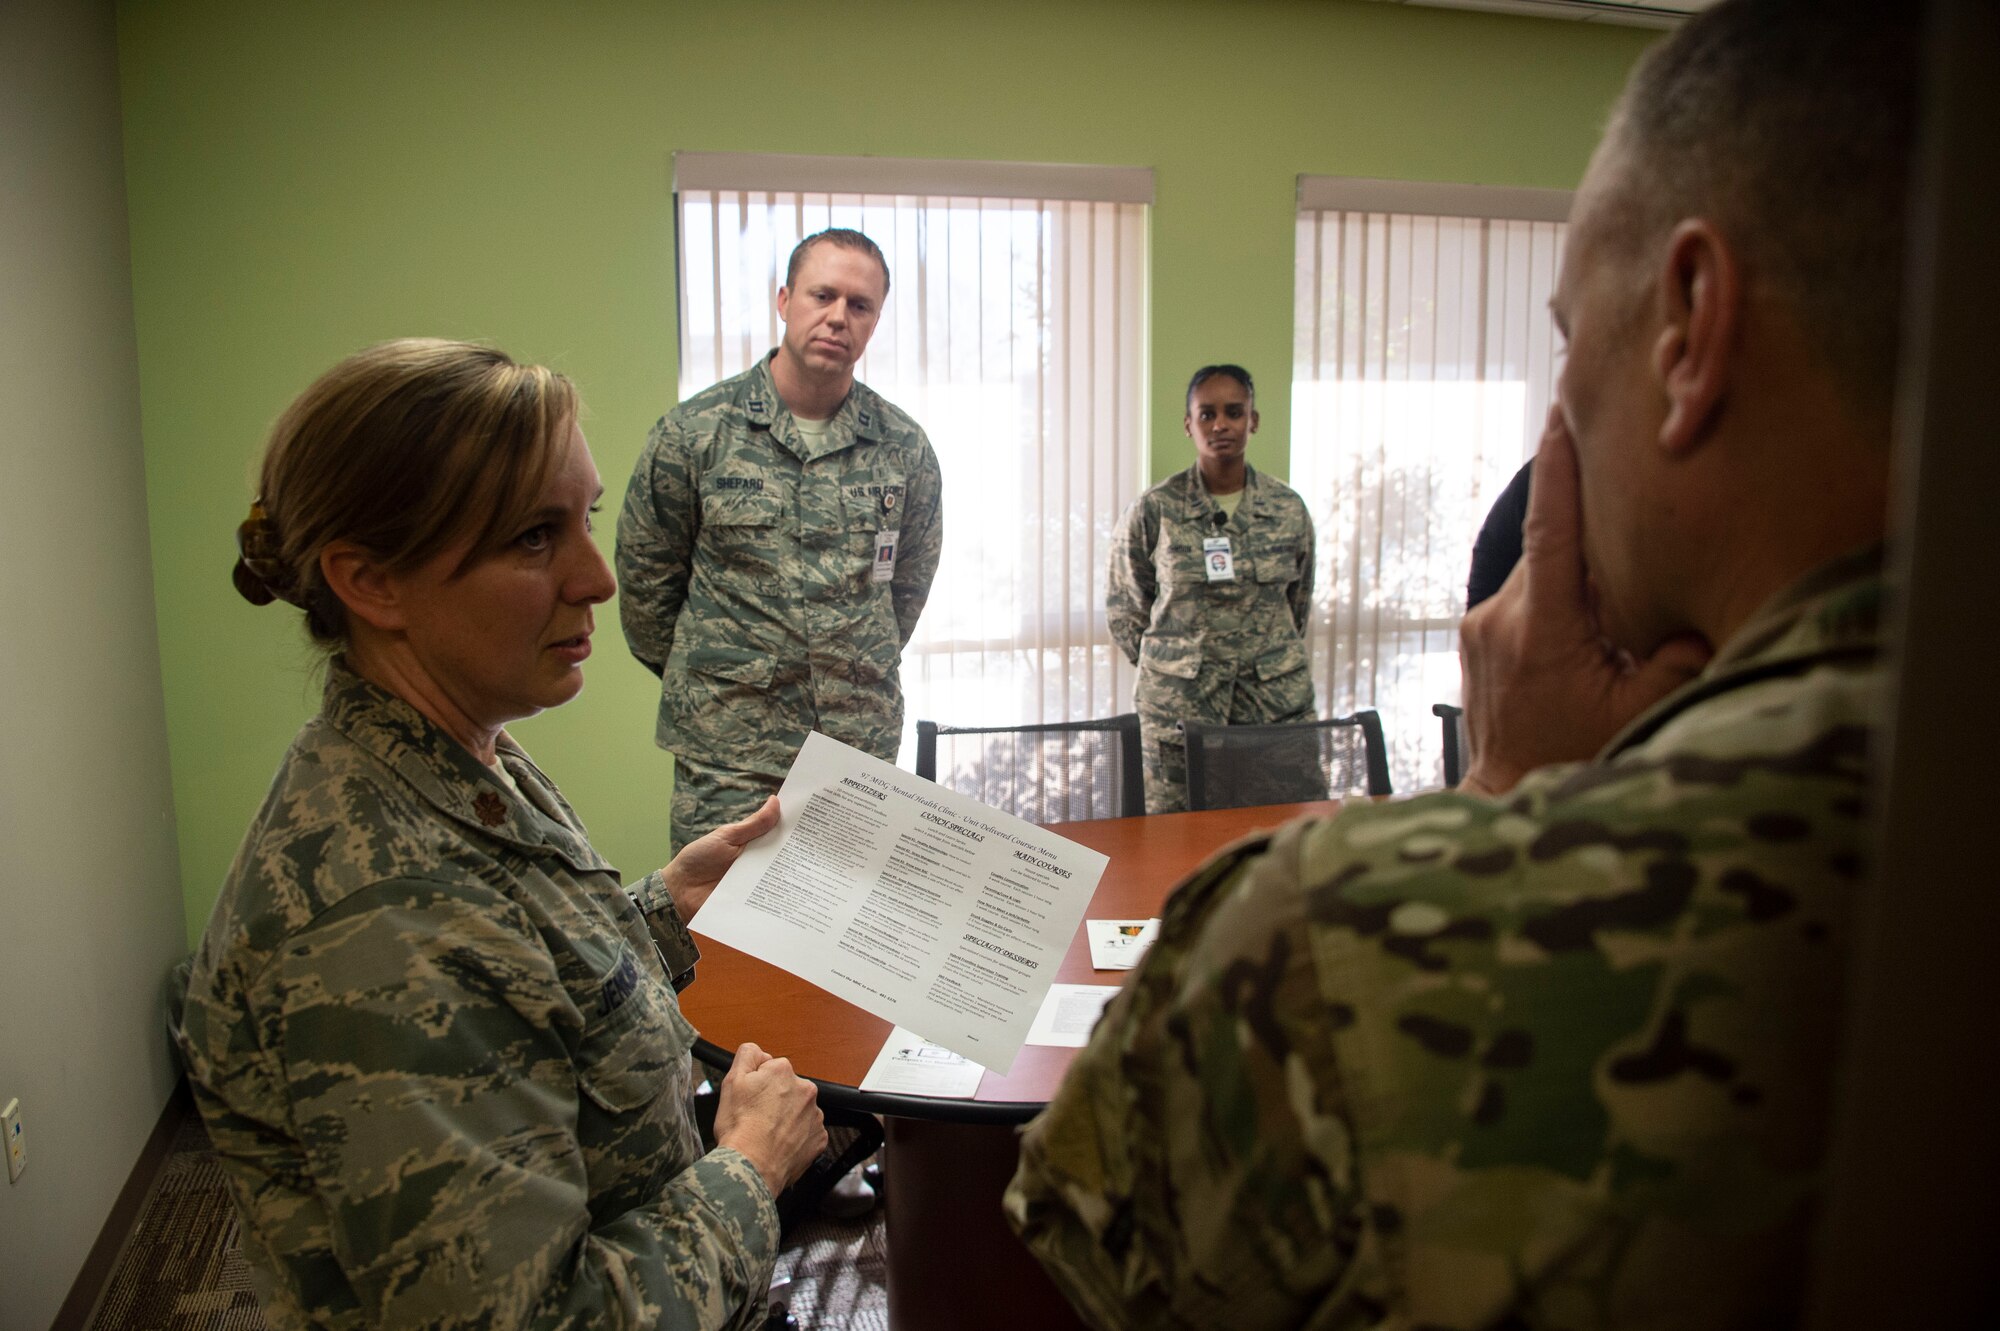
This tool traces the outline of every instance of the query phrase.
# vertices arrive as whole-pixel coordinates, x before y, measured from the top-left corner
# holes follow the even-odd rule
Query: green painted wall
[[[1177,390],[1194,364],[1240,359],[1260,375],[1263,462],[1283,475],[1288,421],[1294,181],[1299,172],[1567,187],[1577,180],[1613,95],[1653,32],[1343,0],[878,0],[836,7],[772,0],[721,3],[386,0],[272,4],[265,0],[126,0],[119,30],[147,474],[164,677],[189,928],[198,935],[238,839],[292,731],[317,703],[311,656],[291,615],[242,603],[226,579],[261,437],[292,395],[341,355],[378,338],[415,333],[483,338],[572,374],[590,406],[585,429],[615,500],[649,425],[672,400],[677,375],[668,155],[677,148],[1141,164],[1157,170],[1150,328],[1154,475],[1187,465]],[[605,615],[584,696],[516,729],[588,819],[601,849],[631,875],[664,856],[668,759],[651,745],[654,680],[623,653],[614,613]]]

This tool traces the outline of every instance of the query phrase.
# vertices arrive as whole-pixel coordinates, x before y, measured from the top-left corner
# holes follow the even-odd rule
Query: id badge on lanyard
[[[1203,539],[1205,577],[1210,582],[1234,582],[1236,577],[1230,540],[1227,536],[1216,536]]]
[[[878,532],[875,538],[875,552],[870,577],[872,583],[886,583],[892,581],[899,529],[885,529]]]
[[[870,583],[887,583],[892,580],[900,529],[886,526],[893,518],[896,500],[894,493],[884,493],[882,500],[884,527],[877,533],[874,543],[874,555],[870,575]]]

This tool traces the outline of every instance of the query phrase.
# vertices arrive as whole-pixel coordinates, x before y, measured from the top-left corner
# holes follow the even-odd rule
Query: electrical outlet
[[[4,1135],[4,1140],[7,1168],[10,1184],[18,1180],[25,1167],[25,1140],[18,1099],[10,1099],[0,1110],[0,1135]]]

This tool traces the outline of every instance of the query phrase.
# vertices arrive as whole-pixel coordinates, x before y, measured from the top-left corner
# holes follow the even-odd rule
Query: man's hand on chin
[[[1600,633],[1582,552],[1577,461],[1561,410],[1552,408],[1537,456],[1519,563],[1499,592],[1467,615],[1461,627],[1465,717],[1472,756],[1461,789],[1486,796],[1504,795],[1530,770],[1553,763],[1588,760],[1639,714],[1698,675],[1713,654],[1709,643],[1695,636],[1672,638],[1641,662],[1611,647]]]

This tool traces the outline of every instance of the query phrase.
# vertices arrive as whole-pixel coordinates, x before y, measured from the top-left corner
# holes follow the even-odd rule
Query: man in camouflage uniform
[[[854,369],[879,319],[890,279],[879,249],[859,232],[833,230],[806,238],[794,252],[776,307],[787,328],[780,346],[756,366],[687,400],[656,424],[632,477],[618,525],[617,558],[621,619],[629,648],[662,682],[656,741],[676,755],[671,840],[676,849],[717,826],[746,816],[776,791],[809,731],[816,730],[891,762],[903,727],[899,663],[928,595],[942,544],[940,476],[930,443],[917,423],[854,379]]]
[[[196,1096],[242,1216],[245,1251],[267,1318],[275,1328],[745,1328],[759,1326],[780,1235],[767,1162],[729,1144],[705,1154],[691,1114],[693,1031],[675,1001],[698,956],[661,871],[625,891],[555,787],[503,733],[495,773],[413,707],[334,663],[322,712],[297,737],[242,847],[195,961],[179,1038]]]
[[[1134,705],[1140,717],[1146,809],[1150,814],[1183,810],[1188,806],[1182,722],[1253,724],[1304,721],[1314,716],[1314,696],[1302,637],[1312,593],[1314,528],[1301,498],[1289,487],[1250,468],[1242,453],[1258,423],[1248,374],[1237,366],[1208,366],[1189,385],[1185,428],[1197,447],[1196,465],[1149,488],[1121,519],[1111,552],[1106,605],[1111,638],[1138,669]]]
[[[1724,0],[1646,56],[1581,187],[1554,307],[1570,350],[1536,468],[1522,565],[1463,630],[1474,762],[1463,789],[1302,822],[1226,850],[1171,898],[1159,941],[1103,1019],[1047,1112],[1027,1128],[1007,1214],[1073,1301],[1099,1327],[1711,1328],[1791,1325],[1797,1318],[1826,1149],[1831,1077],[1870,797],[1869,747],[1883,710],[1880,581],[1905,186],[1916,95],[1909,15],[1853,0]]]

